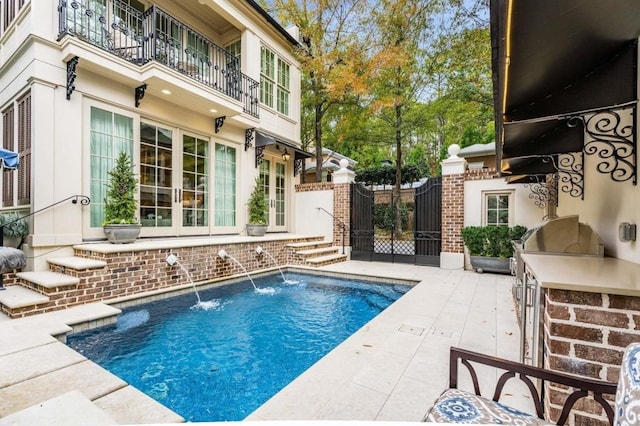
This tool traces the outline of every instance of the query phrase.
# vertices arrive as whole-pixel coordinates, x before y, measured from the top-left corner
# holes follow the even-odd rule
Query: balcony
[[[239,59],[232,54],[154,5],[142,13],[125,3],[113,0],[104,3],[96,0],[59,0],[59,40],[68,35],[82,40],[139,66],[154,61],[179,72],[200,83],[242,103],[244,112],[254,117],[259,117],[259,82],[240,72]]]

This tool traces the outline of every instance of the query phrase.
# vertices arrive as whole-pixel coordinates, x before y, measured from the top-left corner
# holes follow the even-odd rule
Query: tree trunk
[[[401,196],[402,174],[401,168],[402,164],[402,132],[401,134],[402,116],[401,105],[395,105],[396,125],[395,133],[396,145],[396,172],[395,195],[396,202],[395,205],[395,238],[400,239],[402,235],[402,200]]]
[[[323,115],[322,104],[316,104],[315,109],[315,147],[316,163],[315,178],[316,182],[322,182],[322,168],[323,164],[322,145],[322,121]]]

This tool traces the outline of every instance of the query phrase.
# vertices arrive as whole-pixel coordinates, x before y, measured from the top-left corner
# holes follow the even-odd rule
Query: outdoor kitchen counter
[[[541,288],[611,294],[640,297],[640,264],[610,257],[576,256],[523,253],[522,258],[527,272],[535,277]]]

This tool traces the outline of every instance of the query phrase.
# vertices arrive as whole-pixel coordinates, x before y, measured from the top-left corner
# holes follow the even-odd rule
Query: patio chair
[[[555,424],[561,425],[565,423],[574,404],[580,399],[590,394],[604,409],[611,425],[614,420],[614,412],[610,404],[603,398],[604,394],[615,395],[618,384],[579,377],[490,356],[470,351],[452,347],[450,351],[450,365],[449,388],[442,393],[423,420],[424,422],[450,423],[490,424],[494,423],[527,425],[550,424],[544,417],[543,400],[535,381],[542,380],[541,389],[545,382],[551,382],[575,388],[564,403],[560,416]],[[498,402],[507,381],[515,376],[524,382],[530,391],[536,411],[535,415],[520,411]],[[476,372],[471,363],[475,363],[494,367],[505,371],[498,380],[492,399],[482,397]],[[457,389],[459,359],[466,366],[470,373],[475,393],[468,392]],[[636,386],[635,393],[640,392],[640,368],[636,368],[633,382]],[[633,354],[633,366],[640,366],[640,344]],[[625,353],[625,360],[629,354],[629,347]]]

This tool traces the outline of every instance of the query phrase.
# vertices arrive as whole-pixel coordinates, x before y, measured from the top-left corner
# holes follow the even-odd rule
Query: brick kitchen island
[[[523,292],[533,306],[521,310],[523,329],[523,343],[529,363],[582,376],[613,382],[617,381],[624,348],[630,343],[640,341],[640,264],[609,257],[563,256],[544,254],[523,254],[522,259],[525,266],[525,283],[530,286],[530,292]],[[570,418],[570,424],[608,424],[600,407],[590,399],[576,404],[576,411]],[[568,390],[555,387],[546,387],[545,405],[552,419],[557,418],[561,404],[568,394]],[[524,307],[529,303],[525,300]]]

